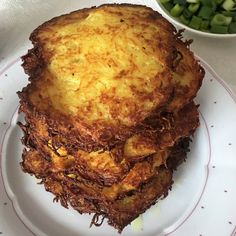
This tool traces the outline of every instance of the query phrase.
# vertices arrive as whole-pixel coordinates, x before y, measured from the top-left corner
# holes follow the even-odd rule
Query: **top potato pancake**
[[[23,67],[30,76],[31,83],[20,94],[23,103],[27,104],[27,108],[39,114],[53,119],[55,123],[64,120],[79,131],[82,137],[88,135],[92,141],[104,144],[113,138],[121,139],[130,136],[132,128],[166,103],[170,96],[173,87],[171,70],[175,38],[173,26],[152,9],[142,6],[136,6],[125,4],[104,5],[97,8],[79,10],[72,13],[55,18],[43,24],[32,33],[31,37],[34,47],[23,58]]]

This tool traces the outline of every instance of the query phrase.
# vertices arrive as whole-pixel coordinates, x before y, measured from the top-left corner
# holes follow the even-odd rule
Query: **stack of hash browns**
[[[71,206],[80,213],[94,213],[92,224],[99,225],[98,219],[100,215],[121,232],[123,228],[153,204],[161,197],[166,196],[173,182],[172,177],[173,170],[186,158],[190,139],[199,124],[198,110],[193,100],[200,87],[205,72],[195,59],[189,48],[190,41],[182,42],[181,33],[177,33],[174,27],[158,13],[145,6],[122,4],[109,4],[93,8],[80,10],[54,18],[38,27],[30,36],[33,46],[23,58],[23,68],[28,75],[30,83],[19,93],[20,101],[20,111],[24,113],[26,124],[20,124],[24,132],[23,142],[26,147],[23,153],[22,167],[24,171],[42,180],[46,190],[54,194],[56,199],[65,207]]]

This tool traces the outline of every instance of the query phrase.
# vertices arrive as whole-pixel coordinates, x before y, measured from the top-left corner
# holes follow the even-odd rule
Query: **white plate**
[[[162,235],[181,236],[185,235],[210,236],[236,236],[236,212],[235,208],[236,190],[235,186],[236,178],[236,163],[235,159],[236,147],[236,98],[225,84],[205,62],[201,61],[206,71],[206,76],[196,101],[200,104],[201,120],[201,125],[197,132],[191,147],[191,152],[188,156],[187,162],[182,165],[175,174],[173,188],[166,199],[160,201],[139,218],[141,224],[134,223],[123,231],[122,235],[127,236],[136,235],[157,236]],[[11,54],[11,60],[4,60],[0,66],[0,144],[1,164],[0,187],[0,234],[10,236],[18,235],[23,236],[41,235],[56,236],[94,235],[107,236],[118,235],[116,231],[105,223],[99,228],[94,227],[88,228],[92,216],[80,215],[71,209],[65,209],[57,203],[52,203],[53,195],[45,191],[42,185],[38,185],[37,180],[21,171],[19,164],[21,158],[22,146],[20,142],[21,132],[16,123],[22,118],[17,115],[18,99],[16,92],[26,85],[27,79],[20,65],[21,61],[13,55],[17,56],[22,48]],[[70,5],[67,9],[77,8],[86,5],[74,2],[74,6]],[[143,1],[144,4],[149,5],[155,8],[153,1]],[[87,5],[99,5],[92,1],[86,1]]]

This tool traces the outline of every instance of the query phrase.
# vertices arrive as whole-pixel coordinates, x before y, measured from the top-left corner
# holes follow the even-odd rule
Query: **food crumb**
[[[134,232],[138,232],[142,231],[143,225],[143,221],[142,216],[140,216],[137,218],[133,221],[132,221],[131,225],[133,233]]]

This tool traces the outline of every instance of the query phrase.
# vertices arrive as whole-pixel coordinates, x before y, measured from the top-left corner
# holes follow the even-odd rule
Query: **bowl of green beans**
[[[229,37],[236,37],[236,0],[157,0],[162,15],[174,24],[180,28],[184,28],[192,32],[205,36],[222,38]]]

